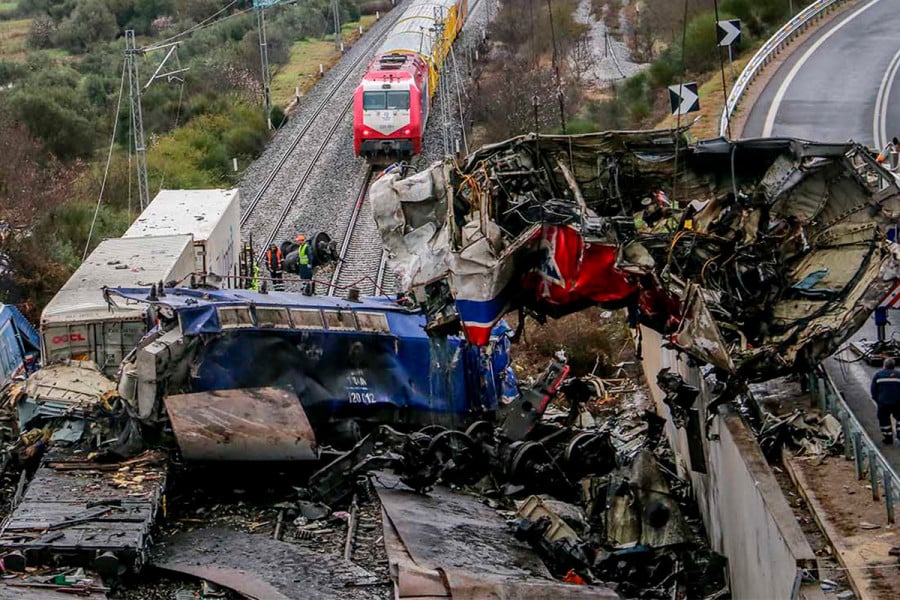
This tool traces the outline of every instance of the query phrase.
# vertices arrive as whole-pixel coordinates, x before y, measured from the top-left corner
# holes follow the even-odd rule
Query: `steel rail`
[[[352,96],[338,117],[334,121],[322,140],[311,160],[290,196],[289,200],[285,202],[277,219],[270,231],[265,242],[261,247],[256,260],[258,264],[262,261],[266,250],[274,241],[279,231],[284,224],[290,211],[313,172],[326,147],[331,140],[334,134],[354,104]]]
[[[295,136],[287,150],[283,154],[276,165],[271,171],[240,219],[240,224],[242,228],[246,225],[251,215],[282,169],[323,111],[332,104],[332,100],[336,94],[345,84],[356,67],[365,60],[371,59],[371,53],[384,39],[391,30],[394,24],[390,24],[382,35],[376,36],[372,40],[346,70],[337,83],[331,88],[329,92],[320,102],[316,109],[301,129]],[[401,11],[393,18],[396,22]]]
[[[366,172],[352,212],[345,231],[339,253],[339,260],[334,269],[328,290],[327,295],[332,296],[336,294],[338,284],[345,262],[347,258],[351,240],[356,229],[363,206],[367,200],[368,196],[368,190],[373,178],[374,170],[370,165]]]

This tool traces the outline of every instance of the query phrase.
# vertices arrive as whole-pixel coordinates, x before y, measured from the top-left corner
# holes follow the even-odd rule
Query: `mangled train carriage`
[[[319,445],[350,446],[376,424],[463,426],[496,410],[505,386],[511,385],[507,337],[499,334],[488,351],[467,344],[459,338],[436,340],[426,335],[424,315],[384,298],[365,298],[358,301],[284,293],[261,293],[239,290],[168,289],[161,297],[144,288],[106,290],[108,300],[120,306],[150,304],[159,323],[123,365],[119,392],[145,424],[169,418],[185,458],[223,460],[309,460],[318,457]]]
[[[831,353],[858,328],[888,290],[894,277],[892,247],[884,235],[898,209],[898,189],[892,175],[880,167],[866,149],[856,144],[823,144],[790,139],[765,139],[731,142],[720,138],[691,144],[680,131],[598,133],[575,136],[524,136],[480,149],[459,165],[448,161],[406,178],[391,173],[375,183],[370,192],[376,220],[403,290],[416,294],[429,312],[432,331],[451,330],[456,323],[474,344],[486,343],[492,324],[512,309],[541,318],[557,317],[594,305],[628,309],[633,325],[639,323],[665,334],[674,346],[725,371],[760,380],[812,364]]]

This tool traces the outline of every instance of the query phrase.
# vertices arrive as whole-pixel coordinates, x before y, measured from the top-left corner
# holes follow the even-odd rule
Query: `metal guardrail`
[[[817,0],[801,11],[781,28],[770,38],[765,43],[750,60],[735,82],[729,95],[720,120],[719,134],[723,136],[727,134],[730,121],[742,97],[752,82],[762,69],[771,62],[775,55],[799,34],[804,31],[817,19],[830,8],[841,4],[848,0]]]
[[[847,460],[854,459],[858,479],[862,480],[868,477],[871,484],[873,500],[878,501],[883,497],[888,523],[895,523],[894,507],[900,499],[900,477],[884,458],[875,442],[871,438],[851,410],[829,374],[821,365],[809,376],[810,392],[816,399],[821,412],[831,414],[840,422],[844,440],[844,455]]]

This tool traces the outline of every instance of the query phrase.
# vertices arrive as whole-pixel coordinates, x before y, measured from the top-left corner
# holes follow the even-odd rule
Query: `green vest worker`
[[[298,252],[299,275],[301,280],[311,280],[313,275],[310,257],[310,248],[308,243],[304,234],[300,234],[295,238],[299,246]]]

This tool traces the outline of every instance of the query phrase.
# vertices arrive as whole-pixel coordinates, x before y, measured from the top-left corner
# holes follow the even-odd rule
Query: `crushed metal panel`
[[[693,355],[729,372],[734,372],[734,365],[727,346],[722,337],[718,326],[710,313],[703,296],[703,291],[699,286],[691,284],[688,288],[685,296],[682,321],[674,337],[674,341],[678,346],[687,350]]]
[[[487,328],[508,310],[525,308],[541,316],[558,317],[593,304],[614,308],[628,307],[640,323],[666,335],[681,326],[677,343],[695,358],[757,380],[811,364],[831,352],[872,308],[867,299],[884,287],[873,278],[882,266],[894,269],[882,231],[895,222],[900,193],[888,174],[866,157],[866,149],[856,144],[822,144],[790,139],[688,142],[681,131],[602,132],[575,136],[522,136],[476,150],[463,163],[439,163],[404,181],[396,173],[373,183],[370,195],[379,206],[374,215],[403,289],[421,301],[432,325],[455,313],[470,344],[487,344]],[[794,309],[792,303],[820,294],[825,301],[815,311],[787,321],[771,317]],[[416,255],[439,256],[428,250],[437,243],[442,253],[428,279],[414,276]],[[699,284],[703,294],[686,299],[686,282]],[[409,208],[431,204],[414,219]],[[819,265],[832,265],[823,277]],[[858,244],[857,253],[840,252]]]
[[[394,597],[400,600],[418,600],[428,598],[453,598],[457,600],[482,600],[486,598],[532,598],[536,600],[578,600],[590,598],[617,600],[620,596],[608,588],[598,586],[572,585],[552,579],[536,555],[523,563],[521,559],[532,552],[515,539],[496,513],[471,497],[437,488],[428,497],[389,487],[398,484],[394,477],[380,472],[375,479],[377,492],[382,502],[382,521],[384,525],[384,542],[394,586]],[[507,546],[507,542],[520,547]]]
[[[162,541],[155,547],[151,557],[151,564],[158,568],[199,577],[234,590],[250,598],[258,600],[327,600],[338,598],[349,600],[367,600],[384,597],[380,591],[366,587],[376,582],[377,578],[370,572],[340,557],[325,555],[285,542],[277,541],[268,536],[216,529],[202,529],[178,534]]]
[[[397,599],[452,598],[459,600],[479,600],[487,598],[525,598],[541,600],[576,600],[591,598],[606,600],[615,600],[620,597],[607,587],[571,585],[550,578],[546,568],[529,547],[516,540],[499,515],[472,497],[437,488],[427,496],[418,495],[408,490],[396,489],[397,481],[393,476],[380,472],[375,479],[377,491],[382,502],[384,539]]]
[[[534,577],[550,579],[550,573],[540,559],[526,543],[517,540],[503,518],[473,497],[455,493],[438,486],[426,496],[418,494],[400,484],[397,477],[385,472],[379,472],[373,480],[382,506],[416,564],[421,567],[432,569],[454,568],[513,578]]]
[[[250,389],[225,390],[168,396],[164,401],[180,448],[184,457],[190,460],[278,461],[283,460],[315,460],[318,456],[315,436],[299,400],[293,393],[277,388],[254,388]]]

